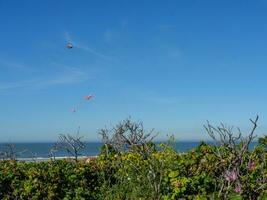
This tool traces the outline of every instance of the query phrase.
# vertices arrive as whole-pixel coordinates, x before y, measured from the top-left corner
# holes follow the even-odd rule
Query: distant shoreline
[[[19,152],[16,156],[17,160],[22,161],[47,161],[52,159],[49,157],[50,153],[49,151],[53,145],[53,143],[13,143],[18,151],[21,151],[26,150],[26,152],[20,153]],[[84,159],[96,156],[100,154],[101,152],[100,148],[101,150],[102,143],[86,143],[86,147],[80,153],[81,157],[80,155],[79,159]],[[201,143],[199,142],[185,142],[177,141],[172,145],[174,149],[178,152],[187,152],[192,149],[196,147]],[[72,157],[66,153],[68,152],[63,151],[59,151],[55,153],[54,154],[56,159],[67,159]],[[5,143],[0,143],[0,153],[5,147]],[[256,144],[257,146],[257,142],[252,142],[252,143],[249,148],[253,148]]]
[[[70,159],[74,159],[74,157],[70,156],[60,156],[52,158],[47,157],[43,157],[29,158],[31,157],[23,158],[16,158],[16,161],[27,162],[41,162],[53,160],[55,159],[56,160]],[[98,156],[99,155],[96,155],[92,156],[79,156],[78,159],[80,160],[93,158],[97,158]]]

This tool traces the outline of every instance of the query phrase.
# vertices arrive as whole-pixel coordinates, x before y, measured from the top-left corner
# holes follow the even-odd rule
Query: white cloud
[[[44,88],[52,86],[63,85],[76,83],[84,81],[88,79],[87,75],[83,72],[76,68],[65,67],[68,69],[68,70],[54,77],[45,79],[43,78],[34,79],[21,81],[10,82],[6,82],[0,83],[0,91],[8,90],[23,89],[37,89]]]
[[[164,31],[168,30],[172,30],[172,29],[176,28],[176,25],[170,24],[162,24],[160,25],[159,25],[156,27],[160,30]]]
[[[170,49],[169,56],[170,58],[176,60],[180,60],[182,58],[182,54],[180,49],[172,49],[171,51]]]
[[[14,70],[18,70],[22,71],[27,70],[30,68],[25,65],[19,63],[7,61],[0,59],[0,68],[3,68],[1,67]]]
[[[90,53],[94,55],[104,59],[107,60],[112,60],[112,57],[108,56],[98,52],[91,48],[87,46],[85,46],[77,45],[77,48],[81,49]]]
[[[114,37],[114,33],[111,29],[107,29],[104,33],[104,38],[105,42],[110,43],[111,43]]]
[[[176,97],[160,96],[154,96],[146,98],[146,100],[156,104],[174,104],[180,102]]]

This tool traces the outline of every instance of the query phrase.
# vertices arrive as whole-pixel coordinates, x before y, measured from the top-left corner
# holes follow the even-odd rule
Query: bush
[[[116,199],[133,200],[131,199],[149,200],[196,199],[200,200],[209,199],[232,199],[267,200],[267,157],[266,146],[267,136],[260,138],[257,146],[251,150],[247,148],[254,137],[253,134],[256,127],[257,118],[252,122],[254,126],[248,137],[241,137],[241,132],[236,137],[231,130],[225,126],[216,128],[208,124],[207,129],[209,133],[220,144],[216,145],[210,145],[202,142],[199,146],[186,153],[178,153],[172,147],[173,137],[168,143],[156,144],[151,140],[150,133],[146,134],[141,123],[133,123],[127,119],[114,128],[113,135],[108,136],[108,132],[104,130],[101,132],[107,142],[103,145],[100,155],[95,159],[86,162],[82,160],[58,160],[43,162],[19,162],[15,160],[4,160],[0,162],[0,199],[88,199],[92,200],[97,199],[109,200]],[[215,132],[220,135],[217,138]]]
[[[51,162],[30,163],[7,161],[0,162],[0,199],[98,199],[99,190],[101,182],[101,175],[94,169],[92,165],[85,164],[84,162],[74,163],[72,161],[62,160]]]
[[[104,153],[100,154],[98,158],[87,163],[83,161],[75,162],[71,160],[62,160],[42,162],[35,162],[29,163],[14,161],[0,161],[0,199],[112,199],[212,199],[216,199],[220,191],[220,183],[218,177],[223,173],[225,168],[231,161],[231,156],[225,147],[216,147],[203,143],[196,148],[186,153],[181,154],[176,152],[170,147],[165,145],[161,145],[158,150],[144,157],[144,154],[136,152],[112,153],[108,154]],[[229,187],[228,199],[267,199],[267,193],[266,186],[267,168],[266,161],[267,155],[264,147],[260,144],[251,151],[247,152],[244,158],[243,164],[240,168],[239,177]],[[224,159],[218,158],[214,152],[219,148]],[[237,183],[241,185],[241,190],[237,192],[236,187]]]

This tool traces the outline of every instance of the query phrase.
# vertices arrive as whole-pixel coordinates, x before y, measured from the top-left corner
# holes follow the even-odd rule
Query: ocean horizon
[[[24,152],[22,153],[17,153],[17,158],[49,158],[50,150],[53,146],[56,143],[52,142],[20,142],[10,143],[2,142],[4,143],[0,143],[0,152],[4,150],[4,149],[7,144],[11,144],[15,145],[15,148],[17,152]],[[100,153],[100,149],[103,144],[102,142],[85,142],[85,148],[80,152],[80,156],[96,156]],[[201,142],[202,141],[181,141],[173,143],[173,147],[174,149],[179,152],[186,152],[198,146]],[[57,151],[55,154],[56,157],[68,157],[69,155],[67,152],[63,151]],[[258,142],[252,142],[250,148],[253,148],[257,143]],[[210,144],[214,144],[214,142],[209,141],[205,141],[205,142]],[[162,143],[158,141],[156,144]]]

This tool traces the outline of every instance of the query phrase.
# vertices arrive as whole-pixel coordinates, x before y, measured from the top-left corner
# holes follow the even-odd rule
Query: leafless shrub
[[[56,152],[60,151],[59,150],[57,144],[57,143],[53,145],[49,150],[49,155],[48,155],[51,160],[51,161],[55,161],[56,159],[56,154],[55,156]]]
[[[18,159],[17,158],[27,151],[26,149],[22,150],[17,149],[16,145],[14,144],[7,144],[3,147],[5,148],[0,152],[0,156],[2,160],[10,160],[14,161]]]
[[[242,133],[238,127],[237,129],[237,133],[234,132],[234,127],[232,126],[228,126],[224,124],[220,124],[222,125],[217,127],[212,126],[208,121],[207,125],[204,125],[205,128],[210,137],[218,144],[225,147],[235,156],[235,160],[234,165],[241,165],[242,163],[244,154],[248,151],[249,146],[253,140],[257,137],[254,134],[257,127],[258,118],[258,115],[255,120],[250,119],[251,122],[253,126],[248,136],[244,137],[243,137]],[[217,151],[217,155],[221,157],[220,153],[221,152]]]
[[[27,153],[31,155],[30,156],[33,162],[36,162],[37,160],[37,153],[33,152],[29,150],[26,150]]]
[[[238,128],[236,129],[232,126],[228,126],[222,123],[221,126],[215,127],[208,122],[204,127],[209,135],[218,145],[215,149],[215,155],[219,157],[221,161],[225,161],[225,152],[229,153],[227,154],[228,158],[230,158],[228,166],[223,171],[223,172],[219,178],[220,186],[220,191],[218,195],[220,197],[226,199],[229,191],[229,188],[233,186],[234,183],[238,182],[238,179],[240,176],[241,167],[249,150],[249,146],[255,137],[255,131],[257,127],[257,123],[259,118],[258,115],[254,120],[250,119],[252,124],[252,128],[250,132],[247,136],[243,137],[242,131]],[[234,131],[237,130],[237,132]]]
[[[146,153],[150,151],[151,150],[151,146],[153,139],[158,135],[153,135],[153,128],[150,132],[146,133],[144,129],[143,124],[142,122],[136,122],[132,121],[130,117],[125,120],[121,122],[114,127],[110,130],[106,129],[101,129],[99,132],[100,135],[104,144],[110,146],[116,150],[118,152],[134,151],[138,151],[140,153]]]
[[[4,160],[6,156],[5,152],[1,151],[0,152],[0,159],[3,160]]]
[[[76,162],[78,161],[78,156],[82,155],[81,154],[81,149],[82,151],[85,147],[85,143],[82,140],[83,137],[79,135],[80,129],[79,127],[76,135],[62,134],[59,135],[59,140],[55,145],[52,150],[52,152],[50,150],[50,153],[52,153],[56,152],[53,150],[63,150],[73,157]],[[53,153],[53,155],[54,159],[55,157]]]

